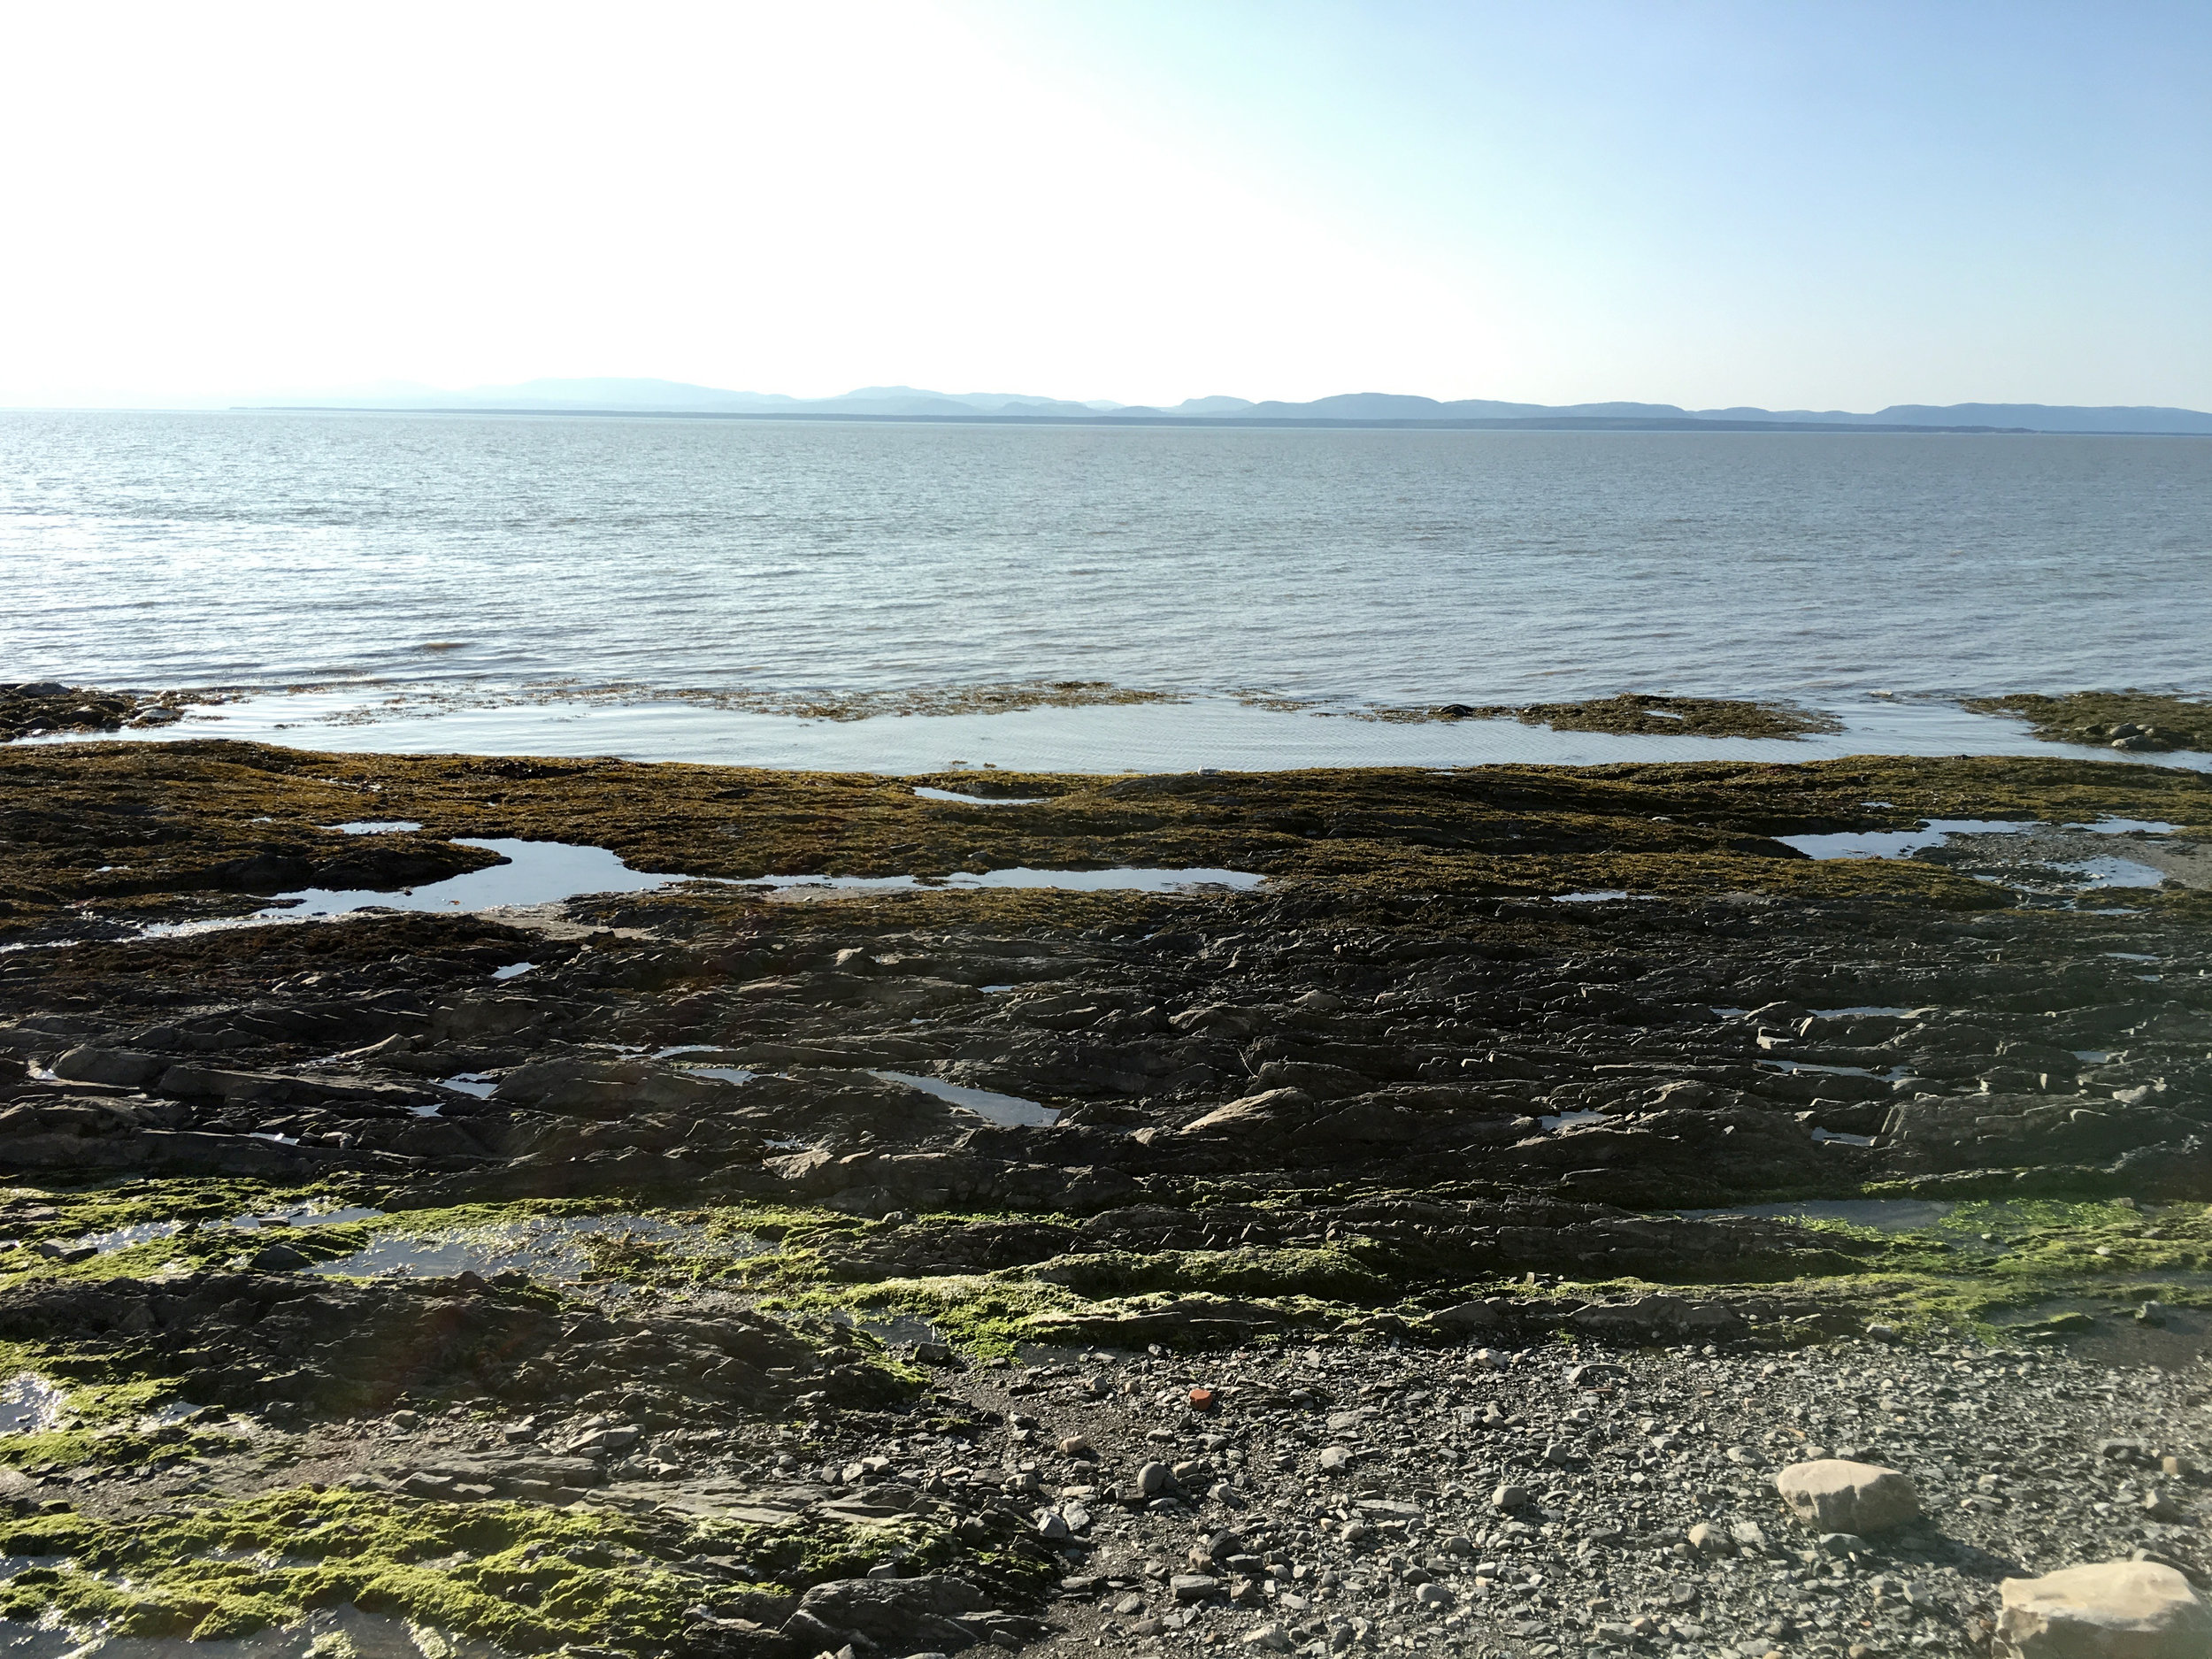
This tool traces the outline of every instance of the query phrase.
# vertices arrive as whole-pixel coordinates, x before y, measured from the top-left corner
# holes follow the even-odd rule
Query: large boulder
[[[1318,1107],[1313,1096],[1301,1088],[1282,1086],[1232,1101],[1185,1125],[1179,1133],[1185,1135],[1206,1135],[1271,1139],[1313,1118]]]
[[[1869,1535],[1917,1518],[1923,1512],[1912,1481],[1900,1471],[1877,1465],[1840,1459],[1819,1459],[1785,1467],[1776,1479],[1777,1489],[1793,1517],[1816,1532]]]
[[[2001,1591],[2001,1612],[1993,1651],[2001,1659],[2200,1659],[2212,1651],[2212,1609],[2177,1570],[2157,1563],[2127,1560],[2066,1568],[2035,1578],[2004,1580]]]
[[[58,1057],[51,1069],[56,1076],[70,1080],[140,1089],[157,1080],[174,1062],[166,1057],[127,1050],[80,1044]]]

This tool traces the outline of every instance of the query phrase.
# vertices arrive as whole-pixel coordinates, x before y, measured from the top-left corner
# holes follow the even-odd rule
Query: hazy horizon
[[[1372,388],[1559,406],[1603,400],[1809,411],[1985,402],[2212,409],[2212,12],[2177,3],[1764,7],[1730,0],[1371,5],[862,0],[824,9],[672,5],[606,25],[584,8],[24,9],[0,24],[18,77],[0,112],[17,187],[0,405],[151,406],[250,401],[387,380],[457,388],[516,384],[557,365],[618,365],[625,374],[821,399],[866,385],[1042,387],[1041,395],[1160,407],[1210,394],[1294,402]]]
[[[2005,403],[1977,399],[1945,406],[1893,401],[1871,410],[1776,410],[1739,403],[1700,409],[1672,402],[1616,399],[1559,405],[1514,400],[1434,398],[1426,393],[1384,392],[1339,393],[1293,404],[1217,392],[1147,405],[1028,391],[954,391],[876,382],[819,398],[749,388],[720,388],[642,376],[544,376],[503,385],[442,387],[417,381],[388,381],[145,404],[59,404],[42,407],[81,412],[176,412],[296,409],[400,412],[468,409],[651,413],[770,411],[818,412],[833,409],[918,414],[928,405],[965,405],[979,413],[1228,415],[1236,413],[1281,414],[1374,400],[1434,402],[1441,415],[1649,411],[1705,419],[1868,421],[1893,415],[1900,424],[1925,424],[1925,416],[1958,412],[1955,425],[1987,424],[1986,415],[2005,411],[2185,416],[2193,418],[2174,431],[2212,431],[2212,411],[2155,405],[2074,405],[2032,400]],[[1383,411],[1350,410],[1344,419],[1374,419]],[[1491,402],[1496,410],[1463,411],[1453,406]],[[40,406],[18,406],[12,412],[35,412]]]

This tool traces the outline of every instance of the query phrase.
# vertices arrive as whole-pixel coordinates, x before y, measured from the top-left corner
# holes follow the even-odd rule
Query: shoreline
[[[16,744],[229,739],[362,753],[488,754],[700,764],[916,776],[956,770],[1086,772],[1286,770],[1763,761],[1786,764],[1852,757],[2015,756],[2111,760],[2212,771],[2212,730],[2198,733],[2199,704],[2177,696],[2082,695],[2057,699],[1865,698],[1841,706],[1638,696],[1530,706],[1526,713],[1463,704],[1326,706],[1263,695],[1175,695],[1108,687],[1056,695],[1017,687],[880,700],[880,710],[853,718],[833,700],[811,715],[733,705],[727,697],[426,693],[411,700],[372,687],[325,687],[274,694],[69,694],[121,697],[114,729],[17,736]],[[2121,749],[2085,733],[2077,706],[2121,724],[2131,708],[2155,731],[2181,720],[2181,743]],[[1684,736],[1648,709],[1693,710]],[[999,706],[974,707],[979,694]]]
[[[42,1388],[0,1445],[12,1552],[72,1563],[0,1585],[0,1617],[110,1621],[118,1633],[236,1635],[336,1602],[521,1652],[805,1659],[864,1636],[891,1655],[985,1642],[1041,1654],[1184,1652],[1202,1638],[1311,1653],[1388,1647],[1540,1659],[1597,1641],[1717,1659],[1763,1640],[1820,1655],[1970,1643],[2001,1576],[2137,1553],[2205,1572],[2199,1488],[2157,1459],[2212,1460],[2192,1413],[2212,1344],[2212,780],[2122,754],[1210,773],[853,772],[296,749],[210,741],[4,745],[0,1041],[18,1068],[0,1097],[0,1340]],[[396,912],[141,938],[143,924],[240,918],[303,887],[375,895],[499,869],[496,839],[608,850],[655,885],[498,910]],[[1859,1455],[1916,1482],[1927,1518],[1837,1548],[1788,1522],[1771,1482],[1816,1454]],[[934,876],[1015,869],[1248,872],[1255,890],[862,889],[785,904],[744,879]],[[1900,856],[1811,856],[1858,836]],[[217,1543],[279,1563],[233,1573]]]

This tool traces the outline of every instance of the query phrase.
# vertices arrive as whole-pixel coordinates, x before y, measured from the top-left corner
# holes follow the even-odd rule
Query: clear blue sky
[[[914,0],[902,5],[379,8],[16,14],[0,27],[0,134],[22,179],[0,299],[26,325],[0,361],[0,401],[141,401],[400,379],[456,386],[549,375],[641,374],[811,395],[884,381],[1153,402],[1223,391],[1262,398],[1375,389],[1563,402],[1595,398],[1865,409],[1893,402],[2212,403],[2212,4],[1320,4],[1239,0]]]

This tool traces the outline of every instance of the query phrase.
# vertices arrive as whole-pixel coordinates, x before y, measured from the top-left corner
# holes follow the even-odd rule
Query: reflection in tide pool
[[[1250,892],[1266,879],[1256,873],[1215,868],[1121,868],[1080,871],[1015,867],[980,872],[956,872],[945,877],[766,876],[732,884],[770,888],[777,897],[797,899],[843,891],[863,892],[1036,889],[1098,892],[1117,891],[1169,893],[1202,887]]]
[[[1047,803],[1051,797],[987,797],[961,794],[931,787],[915,787],[912,792],[917,798],[943,803],[978,806],[1024,806]]]
[[[0,1384],[0,1433],[37,1432],[50,1429],[59,1423],[66,1411],[66,1396],[61,1389],[37,1374],[25,1371]]]
[[[1020,1097],[951,1084],[933,1078],[915,1074],[878,1071],[869,1074],[881,1079],[902,1083],[926,1092],[955,1106],[971,1111],[1000,1126],[1046,1126],[1054,1124],[1061,1114],[1056,1110]]]
[[[503,906],[530,906],[569,899],[587,894],[649,891],[687,879],[684,876],[634,872],[618,856],[603,848],[514,839],[458,838],[456,844],[488,849],[501,854],[507,862],[403,891],[310,889],[278,895],[287,908],[261,915],[262,920],[342,914],[370,907],[423,911],[471,910]]]
[[[512,1270],[547,1282],[579,1282],[605,1269],[609,1256],[642,1247],[663,1249],[680,1256],[754,1254],[763,1247],[747,1235],[710,1235],[704,1225],[627,1214],[582,1217],[532,1217],[481,1227],[380,1232],[365,1248],[350,1256],[317,1263],[307,1271],[319,1274],[351,1277],[449,1277],[467,1271],[486,1276]]]
[[[380,1218],[388,1212],[361,1204],[320,1208],[311,1203],[298,1203],[234,1217],[223,1225],[237,1230],[256,1231],[311,1225],[339,1225]]]

